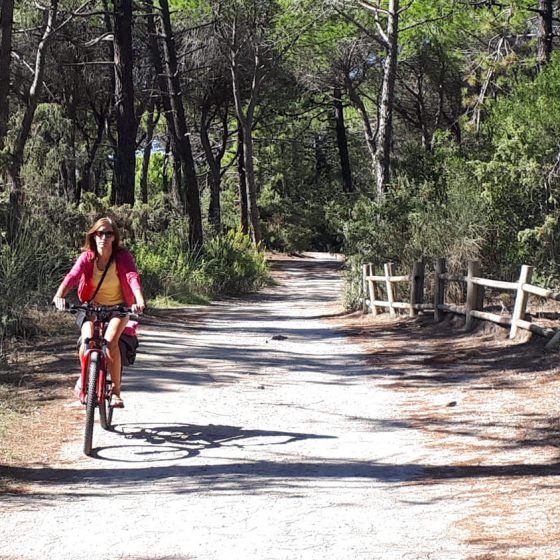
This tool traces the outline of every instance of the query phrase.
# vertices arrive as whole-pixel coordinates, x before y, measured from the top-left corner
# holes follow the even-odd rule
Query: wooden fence
[[[467,275],[447,274],[446,259],[438,259],[435,265],[432,290],[433,297],[431,302],[425,303],[425,265],[421,262],[415,263],[411,275],[398,276],[394,274],[394,267],[392,263],[384,264],[384,275],[374,275],[372,264],[363,265],[362,299],[365,311],[370,310],[373,315],[377,315],[381,309],[388,308],[389,313],[394,316],[399,309],[408,310],[411,316],[415,316],[420,311],[433,313],[435,321],[440,321],[445,313],[452,313],[465,316],[466,328],[471,327],[475,319],[494,322],[510,329],[510,338],[514,338],[521,328],[551,339],[546,348],[553,349],[560,345],[560,330],[548,328],[527,320],[527,307],[529,295],[534,295],[546,299],[560,301],[560,293],[530,284],[534,268],[523,264],[517,282],[510,282],[488,279],[480,277],[480,261],[469,261]],[[484,302],[485,288],[489,288],[515,292],[512,315],[497,314],[483,310]],[[445,302],[446,286],[453,282],[459,283],[466,287],[466,297],[463,306]],[[409,283],[409,301],[396,301],[396,286],[400,283]],[[384,293],[386,299],[381,299]]]

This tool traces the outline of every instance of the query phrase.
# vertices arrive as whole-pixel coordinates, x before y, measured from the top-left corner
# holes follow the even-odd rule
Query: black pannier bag
[[[122,366],[126,366],[133,365],[136,357],[136,352],[139,345],[138,337],[134,335],[125,334],[123,333],[120,338],[119,343],[120,352],[121,354]],[[77,341],[77,349],[79,350],[82,343],[81,337],[79,337]]]
[[[136,352],[139,345],[138,337],[134,335],[125,334],[123,333],[119,340],[119,344],[122,360],[122,365],[125,366],[133,365],[136,357]]]

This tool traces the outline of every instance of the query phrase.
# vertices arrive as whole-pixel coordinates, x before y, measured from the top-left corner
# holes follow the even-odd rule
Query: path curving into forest
[[[115,432],[94,432],[95,458],[82,457],[80,432],[62,449],[60,462],[41,469],[18,469],[17,476],[28,481],[27,492],[2,495],[0,509],[0,558],[13,560],[130,559],[272,560],[475,559],[477,547],[462,522],[473,504],[466,485],[459,486],[452,473],[434,470],[443,460],[436,446],[428,445],[422,431],[403,421],[402,395],[386,382],[399,374],[388,362],[385,367],[373,366],[363,348],[337,329],[332,317],[340,313],[341,262],[334,257],[312,253],[305,257],[274,262],[278,285],[250,297],[214,303],[208,310],[194,309],[184,312],[187,320],[151,321],[143,327],[137,365],[126,373],[126,409],[115,412]]]

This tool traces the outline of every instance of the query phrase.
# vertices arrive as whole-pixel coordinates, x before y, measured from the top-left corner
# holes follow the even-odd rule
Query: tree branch
[[[87,48],[92,47],[99,43],[100,42],[105,40],[108,41],[112,41],[114,37],[114,36],[113,32],[105,32],[100,36],[87,42],[83,46]]]
[[[409,3],[400,8],[397,12],[399,14],[405,12],[412,7],[416,0],[410,0]]]
[[[375,41],[384,48],[388,48],[388,43],[377,36],[373,34],[359,22],[357,21],[348,14],[339,10],[338,8],[334,7],[335,12],[354,25],[368,37]]]
[[[50,33],[50,34],[54,34],[56,33],[63,28],[75,17],[79,15],[82,10],[86,8],[89,4],[95,1],[96,0],[86,0],[76,11],[71,13],[71,15],[66,18],[59,26],[53,29]]]
[[[404,32],[415,28],[428,23],[439,21],[449,18],[452,14],[454,12],[450,12],[447,14],[434,18],[427,19],[410,25],[402,28],[401,27],[400,32]]]
[[[372,11],[376,13],[382,13],[386,15],[389,15],[389,11],[382,8],[378,5],[372,4],[374,3],[368,0],[357,0],[358,5],[359,5],[365,8],[370,11]]]

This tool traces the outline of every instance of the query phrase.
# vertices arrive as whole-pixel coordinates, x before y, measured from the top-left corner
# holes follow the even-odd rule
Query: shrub
[[[239,231],[231,230],[225,234],[216,237],[205,244],[199,268],[196,274],[198,288],[203,292],[211,294],[236,294],[254,291],[264,286],[269,280],[265,255],[255,247],[249,237]]]
[[[200,251],[192,250],[188,244],[188,226],[185,220],[176,220],[165,234],[155,235],[150,236],[150,240],[139,240],[132,246],[139,271],[141,275],[144,289],[148,298],[159,296],[185,302],[190,302],[197,289],[196,285],[195,272],[200,262]]]

